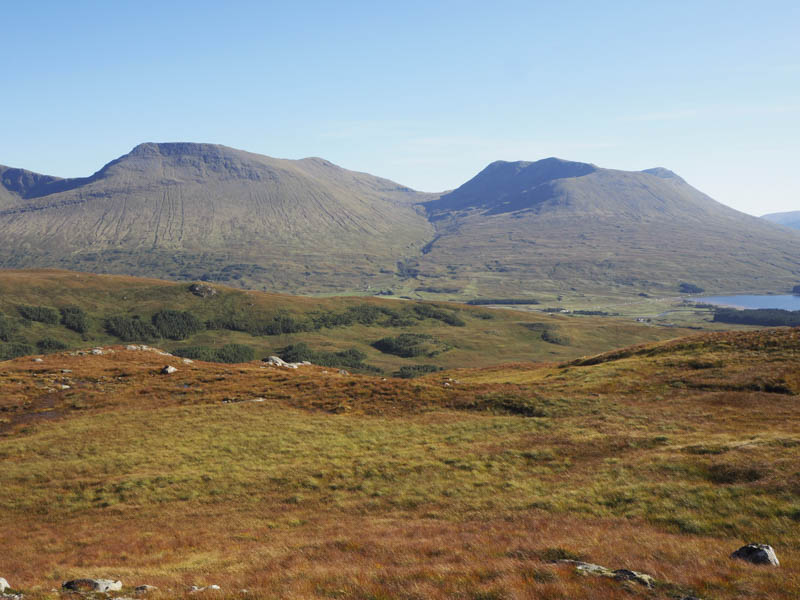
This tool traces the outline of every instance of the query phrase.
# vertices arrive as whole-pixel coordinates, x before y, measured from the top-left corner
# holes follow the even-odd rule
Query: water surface
[[[697,302],[723,306],[730,306],[740,308],[754,309],[765,308],[791,310],[800,310],[800,295],[785,294],[787,295],[745,295],[713,296],[694,298]]]

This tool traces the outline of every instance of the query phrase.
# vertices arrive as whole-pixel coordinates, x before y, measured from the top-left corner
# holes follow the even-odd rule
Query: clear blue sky
[[[279,157],[322,156],[342,166],[383,176],[424,191],[439,191],[460,185],[493,160],[534,160],[552,155],[627,170],[666,166],[722,202],[751,214],[800,209],[800,1],[779,1],[485,2],[202,2],[35,2],[7,2],[3,7],[0,163],[60,176],[86,176],[142,141],[208,141]]]

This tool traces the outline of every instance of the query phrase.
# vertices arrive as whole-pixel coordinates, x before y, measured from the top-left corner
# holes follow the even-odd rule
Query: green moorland
[[[57,271],[1,271],[0,276],[0,358],[109,344],[146,343],[193,359],[242,361],[280,353],[287,360],[309,360],[317,364],[388,375],[423,365],[444,368],[486,366],[518,361],[565,360],[630,344],[667,339],[688,333],[689,329],[636,323],[634,319],[512,311],[450,303],[415,302],[374,298],[311,298],[243,291],[215,285],[217,293],[203,298],[190,292],[190,285],[147,279]]]
[[[219,598],[379,598],[552,599],[795,598],[800,585],[800,330],[786,329],[707,333],[558,363],[509,365],[435,373],[411,381],[343,373],[314,365],[291,371],[254,362],[231,365],[177,359],[117,345],[98,355],[61,352],[3,362],[0,377],[0,516],[4,524],[0,571],[30,598],[50,598],[61,581],[75,577],[119,577],[127,587],[146,583],[160,586],[154,597],[190,597],[189,586],[219,584]],[[653,590],[631,582],[579,576],[563,557],[649,573],[657,580]],[[773,544],[783,565],[779,568],[758,567],[728,558],[729,553],[748,541]],[[179,367],[172,375],[159,374],[165,362]]]

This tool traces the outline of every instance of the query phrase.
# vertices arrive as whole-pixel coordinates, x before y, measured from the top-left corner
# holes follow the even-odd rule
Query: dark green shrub
[[[82,334],[88,331],[89,323],[87,314],[80,307],[64,307],[60,309],[61,317],[61,324],[67,328],[78,333]]]
[[[155,328],[162,337],[175,340],[182,340],[196,333],[202,329],[202,324],[195,316],[188,312],[182,311],[170,310],[166,309],[155,313],[152,318],[152,323]]]
[[[211,329],[223,329],[248,333],[255,336],[288,334],[308,331],[314,328],[308,322],[285,314],[280,314],[270,317],[262,318],[246,313],[233,313],[221,317],[217,317],[206,322],[206,328]]]
[[[57,324],[61,321],[58,313],[55,309],[44,306],[18,305],[17,308],[22,317],[30,321],[35,321],[50,324]]]
[[[432,340],[432,336],[426,334],[404,333],[395,337],[385,337],[372,343],[373,347],[384,353],[390,354],[407,358],[422,355],[425,351],[425,343]]]
[[[691,283],[681,282],[678,287],[680,293],[691,294],[697,294],[702,293],[706,290],[696,285]]]
[[[151,341],[158,338],[158,332],[152,324],[143,321],[138,317],[129,317],[116,316],[106,319],[105,326],[107,332],[123,341]]]
[[[176,348],[172,353],[180,357],[211,362],[234,363],[248,362],[254,359],[254,350],[249,346],[241,344],[231,343],[218,348],[214,348],[206,346],[189,346]]]
[[[362,362],[367,357],[364,353],[354,348],[336,352],[322,351],[315,351],[302,341],[285,347],[278,352],[278,356],[286,362],[299,362],[308,361],[316,365],[335,367],[374,372],[378,372],[379,370]]]
[[[209,362],[216,362],[216,349],[206,346],[186,346],[174,349],[172,353],[177,356],[194,360],[199,360]]]
[[[48,337],[46,337],[37,341],[36,344],[37,348],[43,353],[52,352],[63,350],[67,348],[66,344],[56,339]]]
[[[17,328],[14,322],[9,318],[4,315],[0,314],[0,340],[8,342],[13,334],[14,334]]]
[[[443,309],[431,304],[415,304],[413,310],[420,319],[424,319],[427,318],[441,321],[449,325],[456,326],[464,326],[466,323],[452,311]]]
[[[412,378],[442,370],[440,366],[429,364],[424,364],[420,365],[410,365],[404,366],[394,373],[393,376],[401,378]]]
[[[248,362],[254,360],[255,354],[253,348],[246,345],[234,343],[230,343],[223,346],[216,351],[216,362],[233,363],[237,363]]]
[[[11,343],[0,345],[0,360],[8,360],[19,357],[33,354],[33,349],[30,345],[22,343]]]

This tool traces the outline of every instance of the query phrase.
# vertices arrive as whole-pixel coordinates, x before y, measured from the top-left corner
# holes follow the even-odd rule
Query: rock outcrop
[[[729,557],[742,560],[759,565],[781,566],[774,549],[770,545],[764,544],[748,544],[733,552]]]
[[[216,294],[217,290],[211,286],[207,284],[201,283],[194,283],[189,287],[189,291],[193,294],[202,298],[210,297]]]

